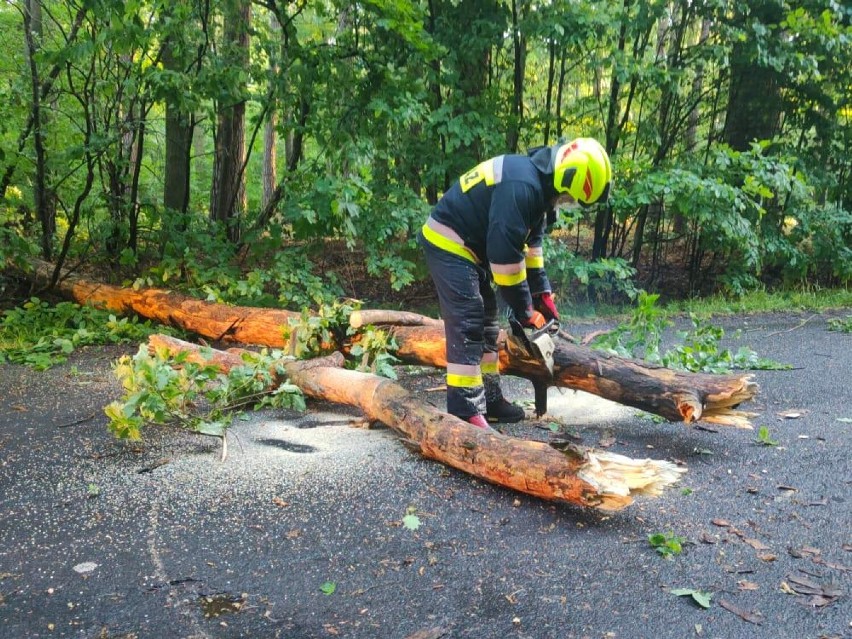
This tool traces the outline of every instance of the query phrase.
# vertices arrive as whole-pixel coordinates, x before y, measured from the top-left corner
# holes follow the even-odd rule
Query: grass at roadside
[[[812,289],[776,292],[756,291],[735,299],[731,299],[720,296],[715,296],[699,299],[670,302],[665,307],[666,311],[672,313],[690,312],[702,315],[723,315],[745,313],[805,311],[818,312],[852,307],[852,289]]]
[[[755,291],[743,296],[734,298],[718,295],[700,298],[670,301],[660,305],[660,310],[667,315],[674,316],[692,313],[702,317],[779,312],[819,312],[842,309],[852,309],[852,289],[846,288],[827,289],[814,288],[810,289],[770,292],[763,290]],[[632,313],[635,307],[635,303],[624,305],[600,304],[594,306],[586,305],[569,306],[560,309],[565,321],[588,320],[608,318],[620,320]]]

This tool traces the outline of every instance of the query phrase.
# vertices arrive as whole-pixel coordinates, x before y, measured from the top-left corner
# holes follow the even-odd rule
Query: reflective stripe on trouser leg
[[[424,239],[421,231],[419,238],[437,293],[445,329],[447,363],[447,412],[465,419],[477,414],[484,414],[486,410],[485,396],[480,367],[486,347],[485,314],[486,299],[490,296],[490,304],[496,305],[487,270],[459,256],[439,248]],[[496,353],[496,333],[493,341]],[[496,309],[493,320],[496,326]],[[472,376],[465,372],[476,371]]]

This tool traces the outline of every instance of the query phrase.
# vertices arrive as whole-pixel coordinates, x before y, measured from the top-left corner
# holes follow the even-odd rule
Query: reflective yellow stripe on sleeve
[[[511,273],[501,273],[494,270],[494,266],[492,263],[492,270],[495,283],[500,286],[514,286],[526,280],[526,269],[522,268],[518,271]]]
[[[528,248],[525,257],[525,266],[528,268],[544,268],[544,259],[542,247],[534,247],[532,248]]]

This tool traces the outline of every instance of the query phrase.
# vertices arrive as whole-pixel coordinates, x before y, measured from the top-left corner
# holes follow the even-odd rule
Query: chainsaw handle
[[[509,317],[509,323],[513,336],[517,338],[521,341],[528,351],[531,349],[531,344],[527,333],[519,321],[513,317]]]
[[[532,341],[542,335],[549,335],[552,337],[558,334],[560,330],[560,321],[554,318],[549,320],[540,328],[531,330],[528,336]]]

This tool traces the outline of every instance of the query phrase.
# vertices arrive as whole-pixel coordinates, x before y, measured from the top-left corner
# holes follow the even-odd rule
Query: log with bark
[[[635,360],[609,355],[588,347],[558,340],[552,377],[544,366],[512,347],[503,334],[500,356],[500,372],[526,378],[538,383],[581,390],[661,416],[671,421],[693,422],[701,420],[750,429],[749,414],[736,410],[738,405],[755,397],[759,389],[748,374],[714,375],[676,371]],[[79,303],[99,306],[121,314],[134,313],[161,323],[182,328],[212,340],[284,348],[289,347],[292,334],[291,322],[298,322],[300,314],[278,309],[232,306],[199,300],[164,289],[136,289],[92,282],[70,274],[60,280],[56,290]],[[416,314],[374,310],[352,312],[349,324],[355,328],[369,324],[389,330],[400,347],[396,355],[406,362],[442,367],[446,365],[443,326],[442,321]],[[36,279],[49,280],[52,270],[48,263],[35,264]],[[337,348],[345,352],[350,345],[338,343]]]
[[[667,461],[632,459],[624,456],[568,444],[556,448],[546,443],[507,437],[495,431],[487,432],[419,401],[399,384],[372,374],[342,369],[344,355],[336,353],[328,357],[305,361],[283,361],[283,366],[290,381],[301,389],[306,396],[361,408],[369,419],[384,423],[404,438],[405,442],[423,455],[495,484],[544,499],[564,502],[605,511],[619,510],[631,504],[638,495],[655,496],[677,481],[685,470]],[[154,335],[149,338],[149,348],[174,355],[183,351],[195,362],[218,365],[223,371],[242,364],[242,349],[216,350],[205,348],[166,335]]]

